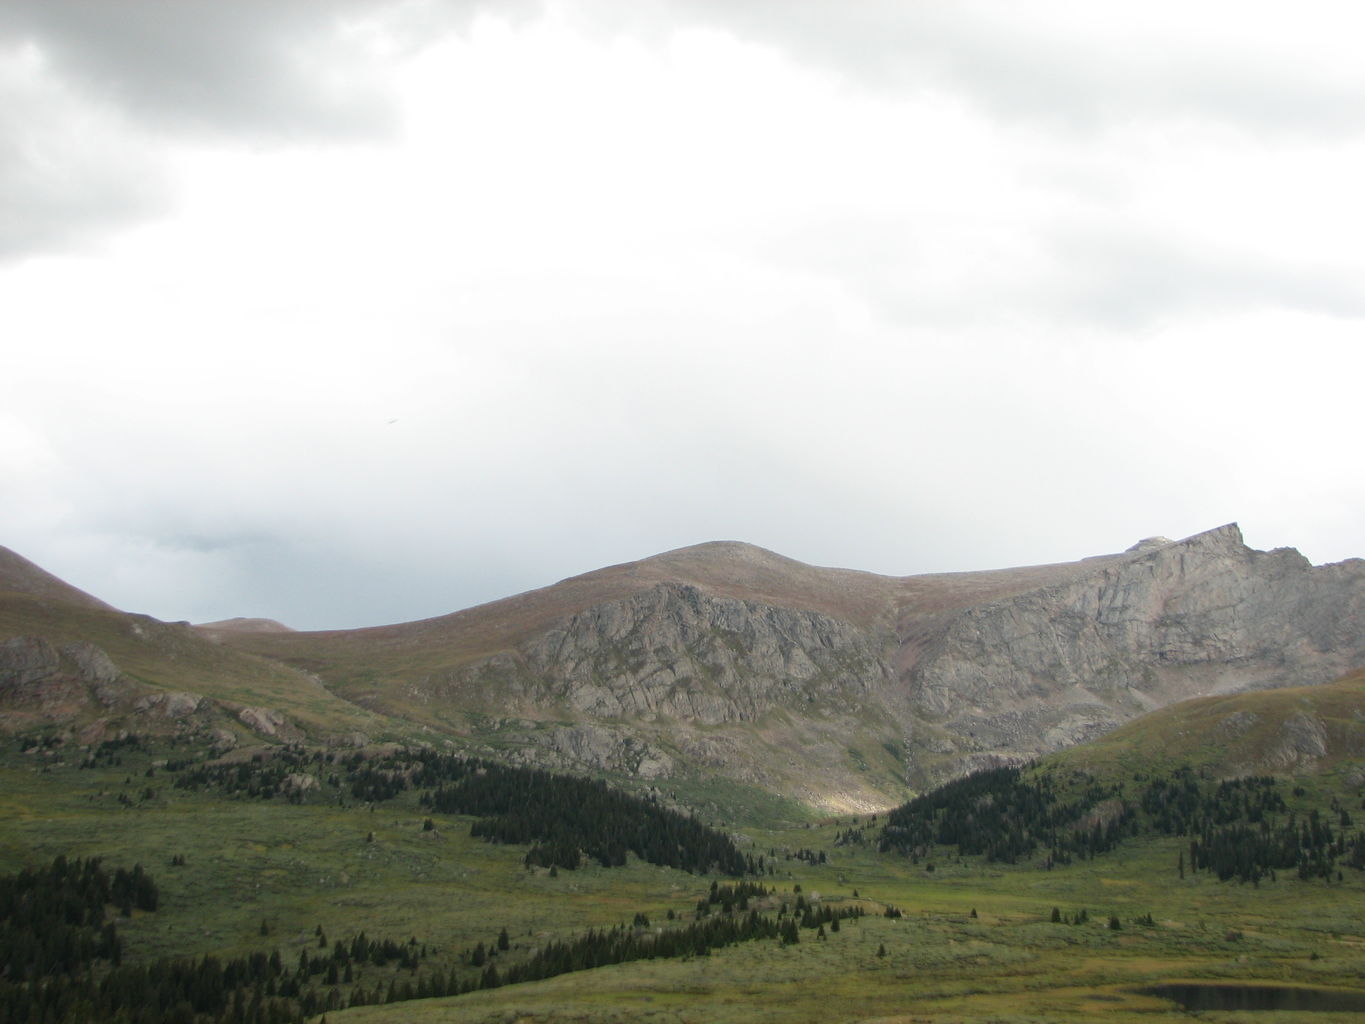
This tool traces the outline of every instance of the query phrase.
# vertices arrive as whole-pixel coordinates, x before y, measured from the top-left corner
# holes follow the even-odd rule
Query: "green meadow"
[[[774,825],[775,808],[767,807],[763,827],[730,827],[746,850],[776,863],[767,910],[797,899],[865,910],[865,916],[821,937],[804,928],[795,946],[761,939],[682,959],[643,960],[458,996],[329,1011],[328,1022],[697,1021],[1119,1021],[1192,1016],[1140,988],[1169,980],[1205,980],[1365,989],[1365,873],[1346,868],[1338,880],[1301,881],[1289,872],[1253,887],[1176,869],[1187,839],[1140,837],[1094,859],[1046,871],[1037,861],[1004,867],[940,848],[918,862],[837,839],[855,824],[872,840],[880,823],[865,816]],[[689,923],[714,879],[632,861],[626,867],[549,871],[524,867],[525,848],[472,840],[467,818],[428,815],[411,792],[372,806],[324,791],[296,804],[177,789],[160,763],[176,750],[129,750],[115,763],[91,769],[8,745],[0,763],[0,872],[45,864],[58,855],[102,858],[110,868],[141,863],[160,887],[160,908],[119,923],[130,963],[165,956],[234,956],[278,950],[285,963],[357,934],[411,944],[427,953],[416,973],[391,966],[360,968],[355,983],[372,988],[434,970],[466,970],[461,958],[477,943],[492,948],[503,929],[511,940],[498,960],[509,964],[547,943],[648,917],[650,929]],[[1360,807],[1357,777],[1343,764],[1303,792],[1304,807],[1338,798]],[[1294,1014],[1205,1011],[1199,1019],[1277,1022]],[[727,820],[741,817],[751,796],[738,791]],[[1054,907],[1067,922],[1086,912],[1085,924],[1053,923]],[[713,786],[708,802],[723,805],[725,792]],[[826,857],[824,864],[797,857],[799,850]]]

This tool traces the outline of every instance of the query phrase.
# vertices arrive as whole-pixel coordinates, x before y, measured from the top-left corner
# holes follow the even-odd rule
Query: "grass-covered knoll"
[[[162,622],[147,616],[129,614],[111,609],[47,600],[27,594],[0,591],[0,637],[38,637],[55,648],[83,643],[100,648],[131,683],[155,690],[187,692],[207,697],[233,712],[244,707],[270,708],[315,737],[361,732],[373,737],[409,731],[397,723],[372,713],[332,693],[304,671],[212,642],[186,624]],[[97,704],[74,715],[75,725],[108,711]]]
[[[1365,757],[1365,669],[1328,684],[1197,698],[1154,711],[1086,744],[1047,756],[1043,763],[1088,771],[1095,774],[1149,772],[1184,764],[1220,775],[1276,773],[1311,773]]]

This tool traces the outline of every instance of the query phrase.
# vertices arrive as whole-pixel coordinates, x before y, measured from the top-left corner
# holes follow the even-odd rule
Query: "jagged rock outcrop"
[[[1276,744],[1270,753],[1267,762],[1274,770],[1283,771],[1309,768],[1319,760],[1327,756],[1329,747],[1327,731],[1322,721],[1314,715],[1304,712],[1298,712],[1285,720],[1280,729]]]
[[[583,609],[513,647],[423,682],[414,689],[438,706],[474,707],[520,718],[499,718],[498,735],[521,745],[531,760],[558,768],[604,770],[650,780],[688,772],[721,773],[740,782],[791,790],[792,776],[836,776],[826,789],[858,794],[852,806],[876,806],[876,789],[849,777],[846,737],[867,732],[872,724],[886,735],[870,742],[896,742],[882,698],[894,673],[886,657],[889,639],[817,611],[780,607],[712,593],[690,584],[660,583],[621,599]],[[800,734],[803,755],[816,748],[829,748],[823,763],[800,764],[784,749],[783,738]],[[797,732],[776,720],[805,720]],[[891,777],[900,769],[882,753]]]
[[[29,689],[35,684],[54,675],[59,669],[59,658],[57,650],[41,638],[21,636],[10,638],[0,645],[0,694],[13,695]]]
[[[1178,542],[1147,542],[1083,578],[971,607],[954,617],[928,645],[904,677],[917,716],[958,738],[955,754],[989,750],[1031,755],[1086,739],[1146,711],[1186,698],[1207,694],[1327,682],[1365,663],[1365,563],[1358,560],[1315,568],[1292,548],[1261,552],[1247,548],[1236,525],[1230,525]]]
[[[72,642],[57,647],[42,637],[19,636],[0,642],[0,729],[17,732],[36,727],[64,727],[69,733],[74,729],[80,742],[88,744],[135,732],[198,731],[217,715],[202,695],[186,692],[151,690],[129,679],[102,648],[87,642]]]
[[[448,694],[485,694],[507,710],[530,712],[553,704],[593,719],[640,718],[651,722],[661,716],[706,725],[755,721],[775,707],[863,695],[884,686],[892,671],[884,659],[885,641],[827,615],[716,596],[685,584],[660,584],[632,596],[583,610],[519,645],[446,675],[440,686]]]
[[[748,781],[769,782],[782,775],[781,744],[732,744],[726,728],[750,727],[781,717],[808,751],[830,742],[833,775],[856,784],[847,749],[868,743],[833,739],[875,732],[874,746],[898,747],[904,779],[919,786],[980,766],[1023,759],[1085,741],[1152,709],[1201,694],[1325,682],[1365,663],[1365,561],[1315,567],[1294,550],[1253,551],[1234,523],[1181,541],[1150,537],[1123,553],[1062,566],[940,577],[882,578],[850,602],[848,578],[841,578],[843,606],[864,609],[857,623],[811,607],[809,576],[802,577],[804,608],[770,604],[779,588],[768,574],[766,601],[747,600],[705,580],[657,583],[628,596],[579,610],[513,645],[417,686],[437,702],[463,702],[532,718],[556,717],[576,723],[525,737],[553,761],[660,777],[683,765],[707,765]],[[873,594],[886,609],[866,613]],[[752,574],[756,557],[748,553],[743,570]],[[716,756],[699,756],[708,743]]]
[[[855,627],[818,613],[775,607],[706,594],[692,585],[662,584],[634,597],[589,609],[529,642],[521,649],[526,671],[544,693],[593,718],[665,716],[708,725],[755,721],[774,706],[864,694],[885,682],[890,672],[873,640]]]
[[[0,643],[0,708],[26,722],[35,715],[55,720],[71,717],[81,710],[93,706],[107,708],[128,697],[134,690],[105,652],[89,643],[66,644],[59,649],[40,637],[18,636]]]
[[[240,710],[237,717],[247,727],[264,736],[294,742],[301,740],[302,735],[295,725],[285,715],[274,709],[261,707],[248,707]]]
[[[571,726],[558,726],[538,735],[544,752],[552,757],[558,755],[557,762],[567,766],[588,764],[646,779],[653,779],[670,774],[674,767],[673,758],[626,730],[591,724]]]
[[[141,714],[147,714],[171,720],[182,719],[194,714],[204,708],[206,702],[201,695],[185,692],[162,692],[145,695],[134,704],[134,711]]]

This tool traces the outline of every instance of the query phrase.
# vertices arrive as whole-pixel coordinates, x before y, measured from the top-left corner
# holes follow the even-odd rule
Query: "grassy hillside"
[[[9,549],[0,545],[0,592],[23,594],[37,599],[90,608],[113,610],[111,606],[89,594],[67,583]]]
[[[36,597],[27,593],[0,591],[0,638],[27,636],[41,638],[53,646],[87,642],[103,650],[130,680],[155,689],[198,693],[234,710],[244,707],[266,707],[280,712],[316,737],[359,732],[377,736],[393,733],[396,725],[331,693],[309,674],[278,662],[216,644],[183,623],[165,623],[144,615],[132,615],[111,609]]]
[[[744,850],[763,855],[775,871],[760,880],[777,891],[763,906],[768,914],[800,898],[826,906],[863,908],[867,915],[821,937],[802,928],[798,944],[756,940],[686,958],[641,960],[471,994],[327,1011],[328,1022],[601,1021],[1138,1021],[1171,1005],[1139,989],[1175,979],[1357,987],[1365,927],[1354,910],[1365,896],[1365,873],[1345,867],[1340,881],[1282,876],[1255,886],[1220,882],[1209,872],[1176,872],[1187,838],[1144,834],[1093,858],[1047,871],[1037,857],[1002,865],[938,845],[918,859],[876,851],[884,816],[864,815],[777,828],[731,825]],[[115,747],[89,758],[10,743],[0,754],[0,873],[46,863],[54,856],[102,856],[111,867],[141,863],[161,888],[160,908],[118,923],[132,964],[163,956],[237,956],[278,951],[285,965],[320,955],[319,926],[331,949],[361,933],[426,950],[414,969],[366,963],[349,984],[315,979],[320,991],[385,988],[452,972],[470,975],[469,951],[508,932],[509,948],[494,961],[506,967],[555,941],[572,942],[590,929],[635,928],[642,913],[653,929],[688,927],[716,877],[645,865],[632,856],[625,867],[551,871],[525,866],[526,847],[489,844],[470,837],[471,817],[433,813],[412,789],[373,801],[352,794],[342,761],[315,772],[322,783],[290,799],[174,785],[204,754],[185,744]],[[1361,761],[1343,755],[1287,795],[1297,812],[1361,803]],[[1054,907],[1069,921],[1086,911],[1084,924],[1053,923]]]
[[[1297,772],[1322,773],[1365,756],[1365,673],[1364,669],[1329,684],[1194,699],[1150,713],[1090,743],[1051,755],[1044,762],[1061,767],[1073,767],[1100,773],[1157,769],[1180,762],[1221,775]]]

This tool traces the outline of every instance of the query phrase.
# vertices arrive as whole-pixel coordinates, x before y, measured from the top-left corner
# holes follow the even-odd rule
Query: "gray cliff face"
[[[0,643],[0,701],[5,707],[46,712],[92,703],[110,706],[126,695],[130,688],[122,682],[120,671],[102,650],[88,643],[67,644],[58,649],[42,638],[19,636]]]
[[[866,794],[890,778],[918,787],[988,764],[1020,760],[1090,739],[1146,711],[1202,694],[1325,682],[1365,664],[1365,561],[1314,568],[1294,550],[1252,551],[1231,524],[1180,542],[1152,537],[1119,556],[1039,570],[1008,592],[986,589],[949,607],[924,582],[907,578],[900,604],[879,621],[899,623],[894,631],[855,625],[826,614],[726,596],[690,584],[667,583],[583,610],[493,656],[431,681],[437,700],[468,702],[521,718],[530,755],[546,761],[664,778],[691,765],[772,787],[797,779],[808,760],[790,753],[821,751],[824,790]],[[877,752],[870,774],[866,750]]]
[[[85,641],[57,646],[40,637],[17,636],[0,643],[0,730],[20,731],[34,727],[64,727],[69,734],[79,731],[79,742],[92,743],[131,731],[193,731],[212,718],[209,702],[199,694],[153,690],[129,680],[103,649]]]
[[[691,586],[664,584],[622,602],[600,606],[579,614],[522,648],[528,670],[543,681],[549,695],[592,717],[666,716],[708,725],[753,721],[777,706],[864,694],[883,683],[889,673],[877,645],[853,626],[819,614],[710,596]]]
[[[1365,663],[1365,630],[1361,614],[1365,598],[1365,561],[1314,568],[1293,549],[1259,552],[1246,548],[1235,524],[1179,542],[1139,546],[1122,562],[1106,565],[1087,578],[966,609],[929,643],[904,678],[917,717],[957,737],[958,752],[994,750],[1025,756],[1055,749],[1100,733],[1147,710],[1203,694],[1326,682]]]
[[[515,651],[502,653],[453,674],[446,683],[449,691],[482,693],[503,705],[530,712],[552,706],[592,719],[671,719],[702,725],[754,722],[777,707],[799,708],[816,700],[853,699],[883,689],[891,673],[884,656],[886,645],[853,626],[824,615],[710,595],[688,584],[661,584],[626,599],[593,607],[524,642]]]
[[[866,733],[869,714],[884,724],[885,735],[870,742],[898,744],[898,734],[883,705],[893,674],[886,657],[894,642],[823,614],[714,595],[687,584],[663,583],[621,600],[592,607],[508,650],[448,675],[434,687],[438,700],[450,704],[474,703],[498,713],[502,739],[524,744],[532,760],[562,768],[621,771],[646,779],[665,778],[690,769],[821,801],[832,791],[848,797],[840,806],[870,808],[886,802],[847,765],[849,736]],[[824,750],[823,763],[804,765],[812,779],[800,780],[804,754]],[[901,767],[885,753],[884,777],[894,783]]]

